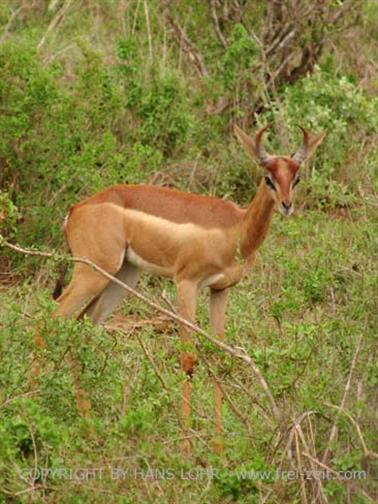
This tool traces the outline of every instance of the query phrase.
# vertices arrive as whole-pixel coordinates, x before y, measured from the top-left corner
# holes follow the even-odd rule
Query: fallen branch
[[[242,348],[235,348],[215,338],[198,326],[190,322],[178,315],[152,301],[142,294],[121,281],[87,258],[81,257],[77,257],[28,249],[13,244],[7,241],[0,234],[0,247],[6,247],[17,252],[27,255],[32,255],[55,259],[60,261],[65,260],[78,263],[85,264],[104,276],[148,305],[161,313],[182,324],[203,337],[215,346],[226,353],[242,361],[248,365],[258,380],[270,404],[271,410],[274,417],[279,426],[282,435],[286,435],[286,424],[283,416],[277,405],[266,381],[259,369],[251,357],[247,355]]]

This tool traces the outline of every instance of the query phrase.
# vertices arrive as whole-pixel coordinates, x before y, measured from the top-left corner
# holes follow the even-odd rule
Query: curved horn
[[[309,141],[309,132],[304,128],[300,126],[298,126],[301,130],[303,133],[303,142],[301,146],[292,157],[293,161],[297,163],[299,166],[306,158],[308,153]]]
[[[266,166],[269,162],[271,158],[271,157],[266,151],[263,145],[262,144],[262,139],[263,135],[266,130],[270,125],[268,123],[266,126],[260,129],[257,133],[255,137],[255,140],[256,154],[260,163],[262,166]]]

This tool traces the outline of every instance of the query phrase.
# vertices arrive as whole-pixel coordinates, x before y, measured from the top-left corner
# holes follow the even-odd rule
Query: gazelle
[[[229,201],[148,185],[117,185],[96,194],[71,208],[64,224],[66,239],[73,256],[87,258],[130,286],[135,286],[142,271],[173,278],[177,287],[179,315],[194,323],[197,295],[203,288],[210,287],[210,327],[217,337],[224,339],[225,309],[229,288],[238,283],[245,271],[253,265],[256,251],[265,239],[275,208],[288,217],[293,211],[293,192],[298,182],[300,165],[311,155],[324,138],[323,134],[313,135],[303,129],[303,144],[292,157],[268,155],[262,144],[262,138],[267,126],[259,130],[253,139],[235,125],[235,134],[244,148],[264,169],[265,175],[249,207],[244,209]],[[60,297],[55,315],[67,317],[88,315],[94,323],[100,323],[109,315],[126,295],[126,291],[85,264],[75,263],[71,282]],[[191,337],[187,327],[181,326],[179,332],[184,346],[180,356],[181,367],[186,376],[182,393],[182,416],[184,432],[184,452],[189,454],[190,448],[188,434],[190,423],[191,380],[197,360],[196,353],[189,348]],[[219,384],[215,380],[215,434],[219,441],[222,430],[221,410],[222,394]]]

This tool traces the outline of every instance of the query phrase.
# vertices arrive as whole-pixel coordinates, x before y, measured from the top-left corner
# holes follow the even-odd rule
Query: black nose
[[[283,206],[285,210],[289,210],[291,208],[292,204],[291,202],[287,201],[282,201],[282,206]]]

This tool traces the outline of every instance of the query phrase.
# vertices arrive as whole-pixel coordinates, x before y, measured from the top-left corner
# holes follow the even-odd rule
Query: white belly
[[[141,257],[129,246],[127,249],[126,254],[127,261],[134,266],[147,272],[163,276],[171,276],[171,272],[169,268],[162,267],[153,263],[148,262]]]
[[[172,271],[168,268],[162,267],[153,263],[147,261],[140,256],[129,246],[128,247],[126,253],[126,258],[129,263],[138,268],[144,271],[155,274],[168,277],[172,276]],[[224,273],[217,273],[212,275],[211,275],[203,280],[200,285],[200,289],[210,287],[218,282],[224,278]]]

